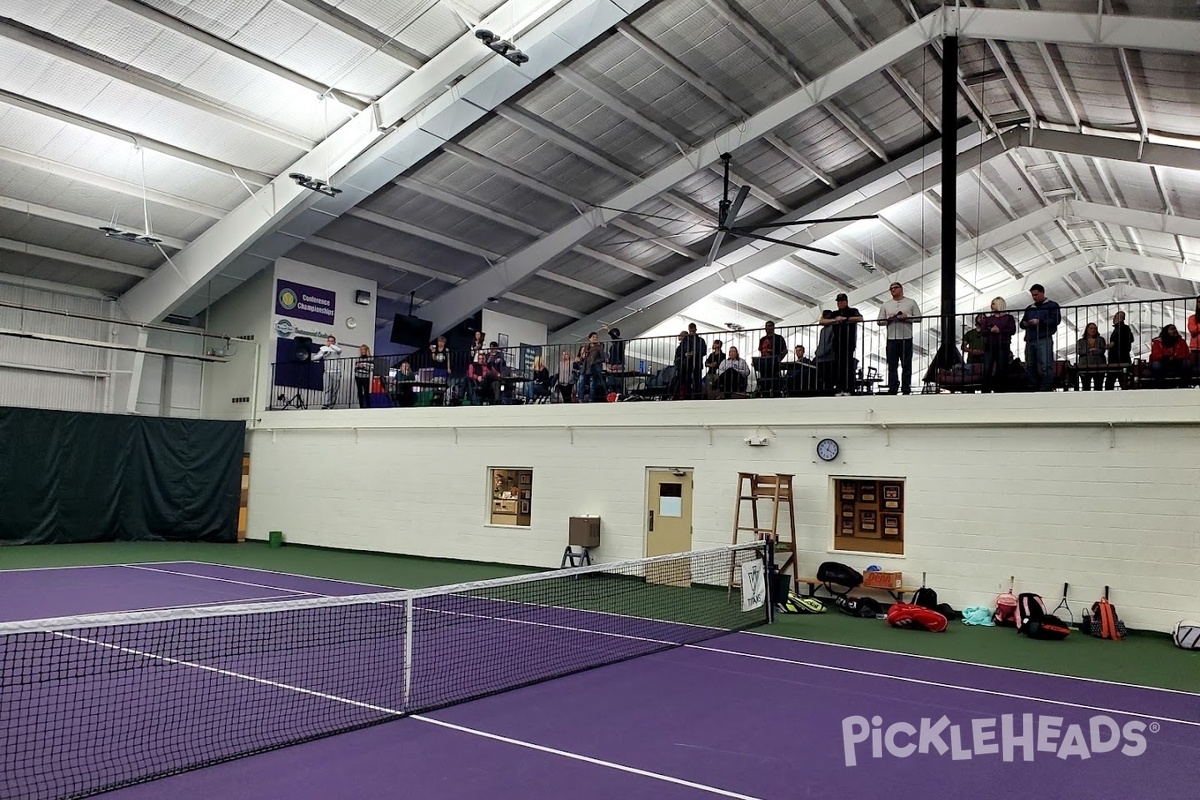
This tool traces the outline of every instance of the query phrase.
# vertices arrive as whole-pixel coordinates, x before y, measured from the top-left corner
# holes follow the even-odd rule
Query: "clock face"
[[[834,440],[829,438],[824,438],[817,445],[817,454],[823,461],[831,461],[838,457],[840,450],[838,443]]]
[[[357,324],[356,320],[352,317],[346,319],[345,324],[348,329],[352,329],[356,328]]]

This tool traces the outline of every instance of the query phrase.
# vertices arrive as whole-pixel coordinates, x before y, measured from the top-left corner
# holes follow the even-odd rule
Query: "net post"
[[[776,600],[775,596],[777,567],[775,560],[775,544],[773,535],[764,536],[765,546],[764,552],[766,579],[766,621],[769,624],[775,621],[775,606]]]
[[[413,627],[413,612],[414,598],[410,597],[405,600],[404,647],[402,670],[402,694],[401,711],[407,712],[412,705],[410,695],[411,689],[413,640],[414,636]]]

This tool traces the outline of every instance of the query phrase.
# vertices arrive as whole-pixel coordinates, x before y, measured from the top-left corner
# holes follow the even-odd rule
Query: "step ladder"
[[[738,473],[738,495],[735,507],[733,541],[734,546],[749,540],[743,535],[750,532],[757,542],[769,537],[774,541],[778,573],[787,573],[790,566],[792,591],[799,587],[799,575],[793,495],[793,484],[794,474],[770,474]],[[729,580],[730,591],[740,586],[740,576],[736,567],[736,555],[731,557]],[[759,501],[769,501],[771,505],[769,511],[770,527],[760,525]],[[784,532],[787,536],[780,538],[779,524],[782,504],[786,504],[788,525]],[[751,526],[742,526],[742,506],[746,501],[750,502]]]

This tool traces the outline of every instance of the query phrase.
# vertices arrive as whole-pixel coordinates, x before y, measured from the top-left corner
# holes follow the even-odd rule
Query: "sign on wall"
[[[275,310],[276,314],[294,318],[316,321],[332,325],[335,318],[335,302],[336,296],[334,292],[277,278]]]

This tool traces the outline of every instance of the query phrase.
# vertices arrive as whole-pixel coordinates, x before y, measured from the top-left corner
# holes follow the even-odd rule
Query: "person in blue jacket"
[[[1053,337],[1061,320],[1061,311],[1058,304],[1046,298],[1044,287],[1039,284],[1034,284],[1029,291],[1034,302],[1026,308],[1018,326],[1025,331],[1025,342],[1026,369],[1031,387],[1034,391],[1052,391],[1055,378],[1054,349]]]

